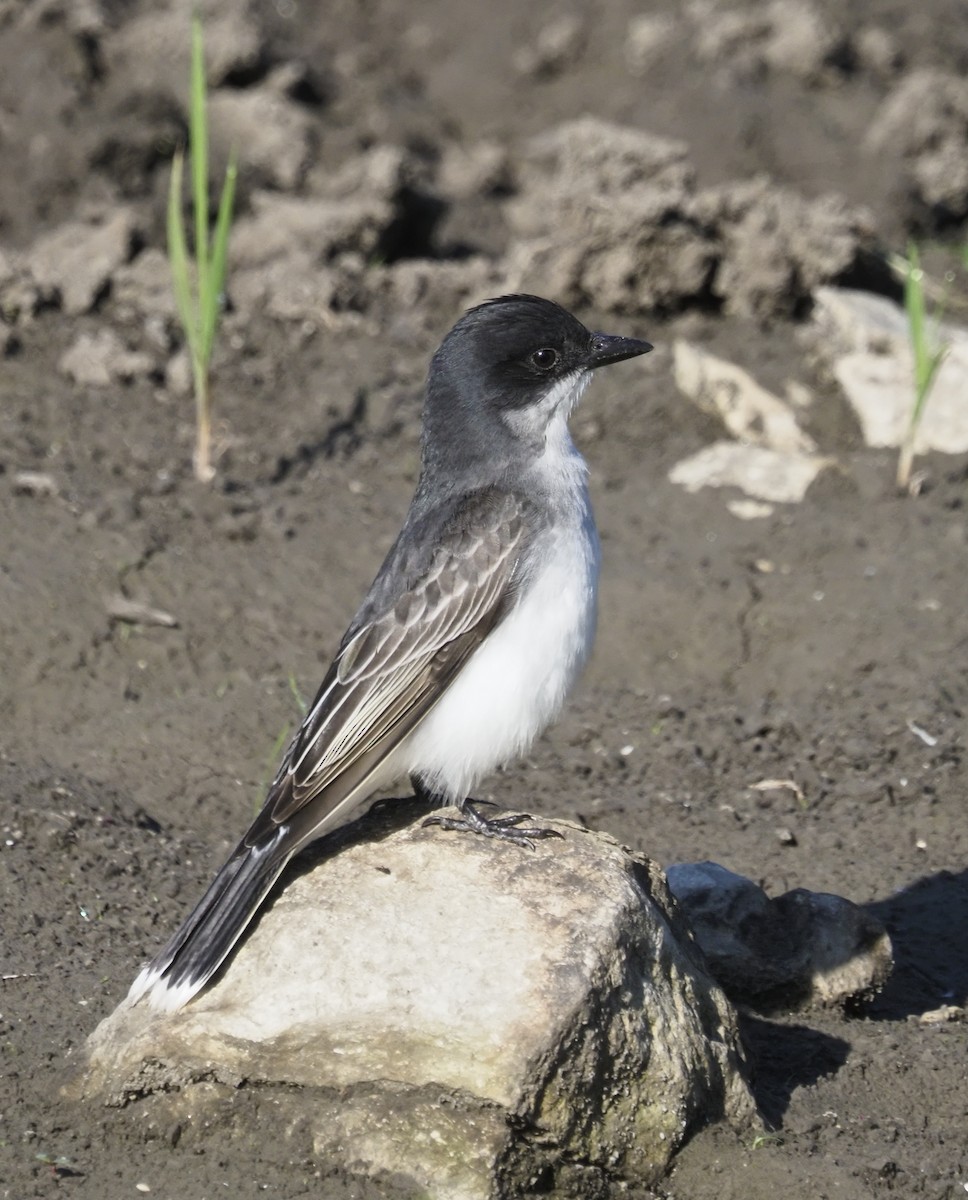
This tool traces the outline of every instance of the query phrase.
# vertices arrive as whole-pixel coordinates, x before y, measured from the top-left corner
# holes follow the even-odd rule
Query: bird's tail
[[[206,983],[219,968],[252,919],[293,853],[289,827],[282,823],[272,837],[253,847],[242,841],[222,868],[190,915],[160,952],[142,970],[129,990],[128,1000],[132,1005],[147,995],[150,1007],[163,1011],[173,1012],[185,1005]]]

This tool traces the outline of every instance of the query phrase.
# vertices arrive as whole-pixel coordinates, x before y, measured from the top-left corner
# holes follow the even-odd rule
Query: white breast
[[[585,466],[566,433],[563,419],[537,469],[557,474],[558,483],[569,495],[568,516],[555,522],[539,551],[541,566],[512,611],[477,650],[442,699],[408,741],[405,753],[408,772],[418,772],[430,788],[458,802],[468,796],[477,783],[497,766],[522,753],[556,715],[590,653],[595,631],[599,544],[585,481]]]

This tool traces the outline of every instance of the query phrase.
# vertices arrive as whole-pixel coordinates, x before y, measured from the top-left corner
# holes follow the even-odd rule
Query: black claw
[[[502,817],[486,818],[477,811],[475,804],[492,802],[477,801],[473,803],[465,801],[461,807],[462,817],[430,816],[422,822],[423,828],[434,824],[447,831],[467,831],[516,844],[534,850],[534,839],[562,838],[562,834],[556,830],[540,827],[521,827],[521,823],[533,819],[530,814],[510,814]]]

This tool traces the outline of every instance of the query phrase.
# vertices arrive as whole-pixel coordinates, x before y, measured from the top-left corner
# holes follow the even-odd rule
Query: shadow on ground
[[[865,1008],[865,1017],[882,1020],[900,1020],[934,1010],[943,1005],[964,1006],[968,997],[968,949],[964,933],[968,926],[968,869],[956,873],[943,871],[920,880],[887,899],[868,905],[867,910],[885,925],[892,939],[896,966],[883,991]]]

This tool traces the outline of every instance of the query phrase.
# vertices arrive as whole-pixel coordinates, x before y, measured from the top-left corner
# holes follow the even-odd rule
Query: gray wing
[[[435,704],[465,662],[509,608],[517,581],[519,563],[530,534],[526,504],[513,494],[490,489],[465,498],[435,530],[416,530],[417,534],[433,532],[436,549],[413,557],[413,539],[397,542],[346,637],[269,790],[265,806],[244,839],[248,845],[258,844],[281,823],[288,823],[302,843],[330,828],[345,803],[359,798],[368,778]],[[416,544],[426,546],[431,539],[416,537]]]

